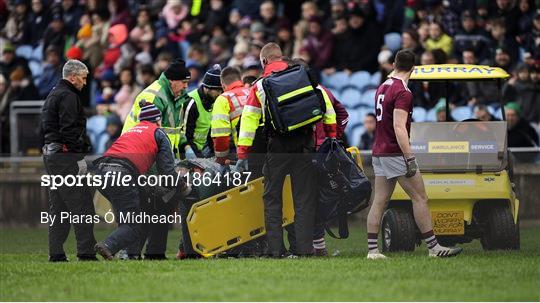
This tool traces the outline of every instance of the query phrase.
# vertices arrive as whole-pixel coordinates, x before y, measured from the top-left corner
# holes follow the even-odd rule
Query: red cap
[[[74,46],[73,46],[67,50],[66,53],[66,57],[67,59],[71,59],[82,60],[83,54],[82,49],[78,47]]]

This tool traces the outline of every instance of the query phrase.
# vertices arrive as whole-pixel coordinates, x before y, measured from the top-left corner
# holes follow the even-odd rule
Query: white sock
[[[313,246],[314,248],[319,250],[324,249],[326,248],[325,241],[324,237],[319,239],[313,240]]]
[[[368,249],[368,253],[379,253],[378,246],[378,235],[375,233],[368,233],[367,236]]]

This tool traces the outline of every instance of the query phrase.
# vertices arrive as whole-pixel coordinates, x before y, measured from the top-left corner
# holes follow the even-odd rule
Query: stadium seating
[[[42,63],[43,59],[43,45],[41,44],[35,48],[29,45],[21,45],[16,48],[15,52],[17,56],[25,58],[28,62],[28,66],[32,74],[33,81],[36,86],[39,82],[39,79],[43,72],[43,67]]]
[[[502,120],[502,116],[501,107],[497,105],[498,106],[491,105],[487,107],[490,114],[497,119]]]
[[[351,127],[347,133],[348,141],[349,139],[349,144],[352,146],[359,146],[360,142],[360,138],[361,136],[364,132],[364,127],[362,123],[357,123]]]
[[[329,89],[332,94],[337,100],[341,102],[342,100],[340,91],[336,90],[338,89],[326,87],[328,89]]]
[[[94,153],[99,153],[99,148],[98,144],[103,136],[108,134],[106,132],[107,124],[107,120],[105,116],[97,115],[96,116],[90,117],[87,121],[87,133],[94,148]]]
[[[368,72],[364,71],[359,71],[352,74],[351,75],[349,79],[349,85],[350,85],[362,91],[364,87],[370,83],[371,76]]]
[[[431,109],[426,112],[425,119],[425,121],[430,122],[438,121],[437,120],[436,113],[436,109],[434,108]]]
[[[28,65],[30,70],[32,73],[33,81],[34,85],[38,86],[42,73],[43,75],[43,67],[40,62],[36,61],[32,60],[34,61],[29,61]]]
[[[101,154],[105,152],[106,150],[106,144],[108,141],[110,137],[108,133],[104,132],[97,138],[97,144],[94,149],[95,149],[94,152],[96,154]]]
[[[381,81],[381,72],[376,72],[372,74],[370,78],[370,85],[372,85],[376,87],[378,87]]]
[[[349,84],[349,77],[347,73],[343,72],[337,72],[333,74],[329,76],[328,75],[324,83],[323,84],[341,91],[343,88]]]
[[[384,44],[389,48],[392,53],[396,53],[397,51],[401,49],[401,34],[394,32],[390,33],[385,34],[384,39]]]
[[[496,109],[498,110],[495,110],[493,116],[497,119],[502,120],[502,111],[500,109]]]
[[[457,121],[462,121],[468,119],[473,118],[473,113],[471,108],[467,106],[461,106],[453,109],[451,115],[452,113],[452,117]]]
[[[362,95],[362,99],[361,104],[365,104],[365,105],[370,107],[374,107],[375,101],[375,99],[376,89],[368,89],[370,90],[366,90]]]
[[[375,113],[375,108],[373,107],[362,107],[358,109],[360,111],[362,118],[363,119],[367,114],[371,113]]]
[[[341,92],[341,97],[340,101],[348,108],[353,108],[357,105],[361,103],[362,96],[359,90],[355,88],[349,87],[351,88],[347,88]]]
[[[348,125],[347,128],[349,128],[358,123],[362,123],[364,116],[361,115],[364,113],[362,110],[358,109],[348,109],[349,119]]]
[[[414,122],[425,122],[426,120],[427,111],[422,107],[416,106],[418,107],[414,107],[413,111],[412,116]]]

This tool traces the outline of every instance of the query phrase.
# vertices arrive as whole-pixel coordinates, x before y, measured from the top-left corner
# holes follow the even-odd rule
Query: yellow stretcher
[[[205,257],[210,257],[265,235],[264,206],[262,197],[263,191],[263,178],[258,178],[242,186],[234,188],[196,203],[192,207],[186,220],[194,250]],[[284,183],[283,198],[283,227],[294,222],[294,210],[292,196],[290,177],[287,176]],[[346,149],[352,154],[359,166],[363,169],[359,150],[355,147]]]
[[[258,178],[243,186],[237,187],[198,202],[193,205],[186,220],[194,250],[205,257],[210,257],[265,235],[263,192],[263,178]],[[290,178],[288,175],[284,181],[283,200],[283,227],[294,222],[294,211]],[[94,201],[96,213],[102,216],[112,208],[108,200],[96,190]],[[363,169],[359,150],[355,146],[347,149],[355,159],[359,166]]]

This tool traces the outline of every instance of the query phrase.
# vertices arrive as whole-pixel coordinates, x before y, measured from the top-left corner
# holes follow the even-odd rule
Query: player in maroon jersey
[[[401,185],[412,201],[414,217],[429,250],[429,256],[438,257],[447,257],[459,254],[463,250],[459,248],[447,248],[439,245],[433,231],[431,217],[428,206],[428,199],[420,172],[416,160],[409,143],[409,136],[413,106],[412,94],[406,85],[414,68],[415,56],[413,52],[406,50],[402,50],[396,53],[393,76],[388,78],[378,89],[375,96],[376,108],[376,127],[372,161],[375,175],[374,200],[368,215],[367,223],[368,259],[381,259],[386,257],[379,252],[377,241],[382,217],[397,182]]]

